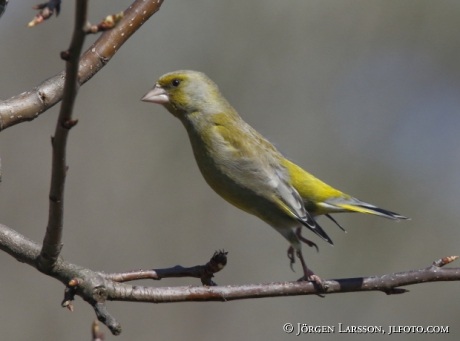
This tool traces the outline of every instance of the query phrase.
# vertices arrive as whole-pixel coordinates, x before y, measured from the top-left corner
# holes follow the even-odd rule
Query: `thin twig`
[[[140,270],[118,273],[101,273],[102,276],[107,279],[116,282],[126,282],[135,280],[146,279],[160,280],[163,278],[172,278],[189,277],[200,278],[203,285],[210,286],[216,286],[217,284],[212,281],[214,274],[222,270],[227,263],[227,256],[228,252],[223,251],[216,251],[209,262],[204,265],[200,265],[186,268],[179,265],[171,268],[144,270]]]
[[[84,29],[87,21],[87,16],[88,0],[76,0],[76,9],[74,31],[69,49],[61,54],[67,62],[66,65],[66,76],[64,88],[63,98],[52,144],[53,153],[52,158],[52,168],[51,185],[49,197],[49,212],[48,223],[39,260],[39,266],[44,272],[53,267],[60,253],[62,246],[61,242],[63,225],[65,178],[67,170],[66,159],[66,147],[69,131],[77,122],[77,120],[72,120],[72,113],[79,86],[78,81],[78,77],[79,59],[86,34]]]
[[[79,74],[79,84],[82,85],[90,79],[101,69],[106,65],[124,43],[154,14],[159,10],[164,0],[151,1],[135,0],[124,13],[123,17],[117,25],[115,30],[105,31],[89,49],[81,56]],[[0,101],[0,131],[19,123],[32,120],[56,104],[62,99],[65,75],[65,71],[64,71],[50,78],[31,90],[27,91],[3,101]]]

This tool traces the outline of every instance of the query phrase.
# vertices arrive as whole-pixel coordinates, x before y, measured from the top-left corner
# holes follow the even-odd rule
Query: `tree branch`
[[[83,84],[93,77],[98,71],[104,67],[118,50],[129,38],[133,34],[154,14],[159,10],[164,0],[151,1],[135,0],[131,6],[124,12],[124,16],[117,25],[117,29],[113,30],[105,31],[95,43],[81,56],[79,72],[79,85]],[[65,75],[65,71],[62,72],[50,78],[34,88],[21,94],[0,102],[0,131],[17,124],[26,121],[31,121],[56,104],[62,99]]]
[[[78,91],[78,75],[79,59],[86,34],[85,27],[87,20],[87,14],[88,0],[76,0],[75,22],[73,36],[69,49],[61,53],[61,57],[67,61],[66,66],[66,74],[63,97],[54,137],[52,137],[52,168],[51,185],[49,197],[49,212],[48,223],[38,264],[41,270],[45,272],[54,266],[60,253],[62,246],[61,242],[62,238],[64,203],[64,197],[65,179],[67,170],[66,159],[66,148],[69,131],[77,122],[77,120],[72,120],[72,114],[75,101]]]
[[[204,265],[200,265],[186,268],[178,265],[172,268],[145,270],[138,270],[120,273],[100,273],[107,279],[116,282],[124,282],[143,279],[161,280],[163,278],[170,278],[189,277],[200,278],[203,285],[208,286],[216,286],[217,284],[212,281],[213,274],[222,270],[227,263],[227,256],[228,252],[222,251],[216,251],[210,261]]]
[[[307,295],[329,294],[338,293],[372,291],[381,291],[387,294],[401,294],[409,291],[398,287],[409,285],[440,281],[460,281],[460,268],[442,268],[442,266],[455,260],[458,256],[443,258],[427,268],[377,276],[341,279],[324,280],[326,290],[321,290],[314,282],[286,282],[228,286],[208,287],[181,287],[157,288],[137,286],[129,290],[121,286],[110,288],[108,299],[120,301],[147,302],[158,303],[200,301],[227,301],[254,298]]]
[[[69,263],[59,257],[55,266],[46,274],[62,282],[66,287],[65,297],[62,305],[68,307],[75,295],[79,295],[93,307],[99,320],[108,326],[114,335],[122,332],[119,323],[111,316],[104,305],[105,300],[140,302],[162,303],[183,302],[225,301],[255,298],[342,293],[349,292],[380,291],[389,294],[395,294],[407,292],[402,286],[441,281],[460,281],[460,268],[442,268],[459,257],[451,256],[437,261],[427,268],[396,273],[379,276],[325,280],[326,288],[323,292],[313,282],[289,282],[243,285],[202,287],[192,286],[155,288],[157,287],[134,286],[116,282],[109,279],[106,274],[98,272]],[[21,262],[26,263],[38,269],[37,261],[40,251],[40,246],[13,230],[0,224],[0,249],[6,252]]]

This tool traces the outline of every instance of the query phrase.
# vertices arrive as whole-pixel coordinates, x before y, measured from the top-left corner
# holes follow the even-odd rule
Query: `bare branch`
[[[120,301],[146,302],[161,303],[197,301],[227,301],[254,298],[325,294],[353,292],[380,291],[389,294],[401,294],[409,291],[398,287],[409,285],[440,281],[460,281],[460,268],[443,268],[433,265],[424,269],[409,271],[378,276],[328,280],[324,281],[326,289],[322,290],[312,282],[288,282],[242,285],[210,287],[179,287],[157,288],[137,286],[129,289],[121,286],[110,288],[108,299]],[[457,256],[445,258],[454,259]]]
[[[108,326],[112,333],[118,335],[121,331],[121,327],[102,305],[108,297],[107,286],[108,282],[100,274],[89,269],[78,266],[67,262],[59,256],[54,267],[45,272],[40,269],[38,262],[41,248],[39,245],[6,226],[0,224],[0,250],[4,251],[21,262],[29,264],[41,272],[62,282],[66,287],[64,300],[61,305],[72,310],[73,308],[71,303],[75,295],[79,295],[94,308],[97,316],[100,321]]]
[[[124,282],[143,279],[161,280],[163,278],[170,278],[189,277],[200,278],[203,285],[210,286],[216,286],[217,284],[212,281],[213,274],[222,270],[227,263],[227,256],[228,252],[223,251],[216,251],[209,262],[204,265],[200,265],[192,267],[186,268],[178,265],[172,268],[145,270],[138,270],[121,273],[110,273],[112,274],[100,273],[107,279],[116,282]]]
[[[104,67],[123,44],[154,14],[159,10],[164,0],[151,1],[135,0],[131,6],[125,11],[123,17],[118,24],[116,30],[111,30],[104,32],[98,40],[81,56],[79,72],[79,84],[82,85],[94,76],[98,71]],[[0,131],[17,124],[26,121],[30,121],[34,119],[57,103],[62,99],[65,75],[65,71],[62,72],[51,78],[45,81],[36,87],[28,91],[3,101],[0,101]]]
[[[20,262],[25,263],[32,266],[36,268],[36,260],[40,253],[40,246],[17,232],[4,225],[0,224],[0,250],[4,251],[13,257]]]
[[[352,292],[379,291],[389,294],[397,294],[407,292],[402,286],[440,281],[460,281],[460,268],[442,268],[447,264],[458,258],[457,256],[450,256],[437,261],[427,268],[379,276],[328,280],[324,281],[326,289],[322,290],[311,282],[288,282],[244,285],[195,287],[191,286],[158,288],[142,286],[134,286],[116,282],[105,278],[106,274],[93,271],[67,262],[59,257],[55,266],[46,274],[60,281],[66,285],[65,297],[62,305],[67,307],[72,302],[75,295],[80,296],[94,308],[99,321],[107,325],[114,335],[122,332],[119,323],[111,316],[104,305],[105,300],[160,303],[184,302],[225,301],[253,298],[326,294]],[[28,264],[38,269],[37,263],[40,247],[14,230],[0,224],[0,248],[18,260]]]
[[[62,248],[61,244],[63,224],[65,179],[67,170],[66,159],[66,148],[69,131],[77,122],[77,120],[72,120],[72,114],[79,86],[78,81],[78,77],[79,59],[86,34],[85,30],[85,26],[87,22],[87,16],[88,0],[77,0],[76,4],[75,21],[74,30],[70,46],[66,52],[61,54],[66,56],[66,76],[63,97],[54,137],[52,139],[52,147],[53,151],[51,185],[49,197],[49,212],[48,223],[38,264],[42,271],[46,272],[55,264]]]

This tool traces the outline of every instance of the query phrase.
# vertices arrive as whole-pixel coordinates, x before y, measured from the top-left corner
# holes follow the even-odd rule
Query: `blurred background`
[[[265,223],[227,204],[208,187],[197,169],[184,127],[162,107],[139,101],[161,74],[182,68],[203,71],[214,81],[243,118],[301,166],[329,184],[360,199],[411,217],[412,221],[396,222],[376,217],[354,214],[334,216],[349,231],[346,235],[324,217],[320,221],[336,244],[333,248],[306,231],[305,235],[319,245],[320,253],[305,247],[306,262],[322,279],[377,275],[425,267],[442,257],[459,253],[460,143],[458,133],[460,126],[460,3],[456,1],[367,1],[319,0],[265,1],[166,0],[161,9],[117,53],[107,66],[80,89],[74,117],[80,121],[71,132],[68,147],[69,170],[66,189],[63,257],[73,263],[106,272],[204,264],[218,248],[229,251],[227,267],[214,278],[221,285],[297,280],[302,271],[297,261],[293,274],[286,256],[287,242]],[[338,328],[338,324],[361,326],[450,326],[450,334],[436,335],[437,340],[459,340],[458,281],[412,286],[408,294],[389,296],[378,292],[249,300],[220,303],[141,304],[108,302],[109,309],[122,324],[123,333],[116,338],[103,326],[107,340],[279,340],[295,338],[281,330],[286,322]],[[34,120],[0,132],[3,180],[0,186],[0,222],[41,243],[47,221],[51,157],[50,137],[53,133],[59,105]],[[89,340],[94,311],[78,297],[73,314],[60,307],[64,286],[0,252],[0,328],[2,340]],[[35,1],[11,1],[0,23],[0,99],[5,99],[32,88],[65,68],[58,54],[68,47],[73,25],[74,2],[64,1],[60,16],[29,30],[26,26],[36,13],[31,8]],[[129,6],[129,1],[91,1],[89,19],[94,23]],[[197,279],[172,279],[138,284],[160,286],[201,285]],[[355,340],[355,334],[307,335],[310,339]],[[392,334],[394,340],[432,340],[429,334]],[[88,35],[86,49],[97,38]],[[388,336],[372,335],[370,339],[383,339]]]

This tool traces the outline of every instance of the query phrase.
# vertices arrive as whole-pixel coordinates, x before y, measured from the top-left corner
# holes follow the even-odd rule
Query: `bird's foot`
[[[325,282],[311,270],[307,267],[306,263],[300,250],[299,249],[296,253],[301,262],[303,271],[304,272],[304,276],[297,281],[310,281],[316,284],[320,289],[320,290],[324,291],[328,288]]]
[[[327,291],[328,286],[326,281],[324,281],[318,276],[314,274],[310,271],[312,273],[310,276],[306,277],[304,276],[298,280],[298,282],[305,281],[313,282],[319,289],[319,290],[324,292]],[[321,297],[323,298],[326,296],[322,294],[316,294],[316,295]]]
[[[315,283],[321,288],[325,287],[324,286],[324,284],[321,278],[313,273],[313,272],[309,270],[309,273],[312,273],[308,276],[304,276],[302,277],[297,281],[309,281]]]
[[[310,247],[315,247],[317,251],[318,253],[319,251],[319,249],[317,245],[313,242],[307,239],[301,235],[301,231],[302,227],[298,227],[296,230],[296,234],[300,241],[306,244]]]
[[[317,251],[319,253],[319,249],[317,245],[313,242],[307,239],[301,235],[301,231],[302,227],[298,227],[295,232],[300,241],[306,244],[310,247],[315,247]],[[295,263],[295,252],[294,247],[290,246],[287,251],[287,255],[290,261],[290,266],[291,270],[295,272],[293,268],[293,264]]]

